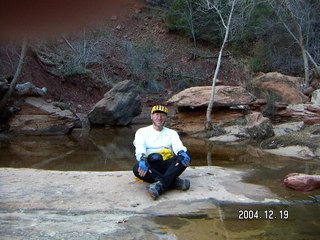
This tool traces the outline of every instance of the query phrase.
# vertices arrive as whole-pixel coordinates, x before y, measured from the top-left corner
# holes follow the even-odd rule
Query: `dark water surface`
[[[147,222],[143,232],[153,239],[301,239],[320,239],[320,190],[309,192],[298,192],[286,188],[281,184],[284,177],[287,173],[297,172],[311,174],[320,174],[320,160],[308,161],[303,161],[291,158],[278,156],[264,153],[256,145],[242,144],[209,143],[204,140],[182,137],[183,142],[187,147],[192,159],[192,166],[217,166],[239,170],[253,170],[245,177],[244,182],[262,185],[268,188],[274,193],[289,201],[289,205],[278,204],[272,205],[252,205],[220,204],[217,208],[204,210],[187,216],[161,216],[143,219]],[[89,132],[83,130],[75,131],[72,135],[64,136],[49,136],[29,137],[25,136],[10,138],[5,142],[0,142],[0,167],[25,168],[31,168],[68,171],[112,171],[131,170],[135,162],[133,142],[135,131],[142,125],[134,125],[130,127],[94,129]],[[239,210],[248,210],[244,220],[239,219]],[[270,219],[265,216],[270,213],[264,211],[272,211],[274,218]],[[290,216],[284,219],[286,212]],[[253,215],[253,219],[247,219]]]
[[[212,209],[204,210],[194,214],[178,216],[158,216],[147,219],[153,224],[144,223],[146,227],[144,233],[147,240],[149,235],[155,235],[160,239],[184,239],[182,240],[193,239],[210,240],[237,239],[286,240],[318,240],[320,235],[320,221],[319,217],[320,207],[314,205],[298,204],[290,206],[284,205],[269,206],[255,205],[236,205],[224,204]],[[239,219],[239,211],[245,210],[253,213],[259,217],[248,220]],[[285,216],[283,213],[289,213]]]

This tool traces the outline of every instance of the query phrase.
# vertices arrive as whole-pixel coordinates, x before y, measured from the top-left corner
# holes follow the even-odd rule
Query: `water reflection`
[[[74,131],[72,135],[60,136],[23,136],[12,138],[8,141],[0,145],[0,167],[27,168],[34,168],[52,170],[77,171],[114,171],[131,170],[134,163],[134,146],[132,144],[136,130],[142,125],[133,125],[129,127],[94,129],[90,131],[81,129]],[[306,161],[264,153],[259,147],[251,143],[238,144],[230,143],[216,143],[187,137],[183,137],[182,140],[187,147],[192,159],[192,166],[215,166],[226,167],[241,170],[245,170],[252,169],[253,171],[245,177],[244,181],[250,183],[270,186],[271,190],[278,194],[283,194],[285,188],[281,187],[283,177],[289,173],[296,172],[311,174],[320,174],[320,165],[319,161]]]
[[[31,168],[54,170],[105,171],[131,170],[134,161],[134,148],[132,144],[136,130],[142,125],[133,125],[129,127],[108,128],[88,130],[75,130],[72,135],[62,136],[24,136],[12,138],[7,142],[0,145],[0,167]],[[257,146],[253,144],[234,144],[216,143],[187,137],[183,137],[182,139],[192,157],[192,166],[215,166],[230,167],[238,169],[246,169],[250,168],[262,171],[271,171],[283,174],[295,171],[310,174],[320,174],[320,163],[316,161],[301,161],[287,157],[282,157],[265,153]]]
[[[122,239],[121,236],[135,235],[138,239],[155,239],[208,240],[214,239],[216,240],[235,239],[257,240],[276,240],[280,239],[287,240],[300,240],[302,239],[315,240],[319,239],[320,231],[320,223],[319,214],[320,208],[319,204],[305,204],[287,205],[283,204],[275,205],[262,205],[216,204],[216,206],[208,209],[181,215],[169,215],[150,217],[135,217],[131,219],[125,224],[125,228],[111,235],[116,239]],[[241,219],[240,214],[241,210],[254,213],[256,215],[246,215]],[[289,215],[283,215],[284,211]]]
[[[276,194],[289,201],[308,202],[309,204],[268,206],[276,211],[286,208],[290,210],[290,220],[275,219],[271,220],[262,219],[246,220],[239,221],[238,210],[246,208],[263,212],[266,206],[221,205],[215,209],[193,213],[189,216],[172,216],[154,217],[143,220],[144,226],[142,236],[151,237],[142,239],[269,239],[318,239],[320,226],[319,215],[320,190],[305,193],[295,191],[285,188],[282,184],[283,177],[287,174],[293,172],[300,172],[310,174],[320,174],[320,165],[318,161],[304,161],[264,153],[260,148],[253,144],[233,144],[213,143],[198,139],[183,137],[183,141],[193,159],[192,166],[219,166],[249,172],[242,181],[249,183],[262,185],[267,187]],[[114,128],[94,129],[90,131],[78,130],[67,136],[33,137],[24,136],[12,138],[5,142],[0,144],[0,167],[27,168],[35,168],[53,170],[76,171],[108,171],[131,170],[134,163],[134,149],[133,144],[134,134],[141,125],[134,125],[127,128]],[[139,226],[135,221],[132,227],[134,229]]]
[[[127,170],[131,169],[134,162],[133,158],[134,154],[134,149],[132,143],[133,139],[132,128],[108,128],[90,131],[84,130],[75,131],[72,135],[62,136],[23,136],[12,138],[9,142],[0,148],[0,153],[1,167],[28,168],[35,168],[51,170],[82,171],[104,171]]]

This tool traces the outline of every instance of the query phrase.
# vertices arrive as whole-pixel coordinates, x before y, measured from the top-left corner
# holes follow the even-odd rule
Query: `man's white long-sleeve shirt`
[[[171,150],[176,155],[180,150],[187,151],[187,148],[183,145],[177,132],[171,129],[164,127],[160,132],[154,129],[153,125],[149,125],[151,126],[141,128],[137,130],[133,144],[134,144],[135,148],[135,155],[137,160],[141,160],[140,159],[143,153],[147,155],[154,153],[167,149]]]

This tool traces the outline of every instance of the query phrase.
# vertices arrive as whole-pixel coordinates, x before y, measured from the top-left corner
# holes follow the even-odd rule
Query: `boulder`
[[[44,96],[47,91],[47,89],[45,87],[41,88],[36,87],[35,85],[29,82],[21,84],[17,84],[15,89],[17,94],[21,96]]]
[[[298,121],[300,122],[291,122],[274,125],[273,124],[274,132],[276,137],[278,136],[282,136],[290,133],[295,132],[301,131],[304,127],[305,125],[303,121]]]
[[[142,106],[141,105],[141,98],[136,87],[135,83],[129,80],[126,80],[119,83],[115,86],[108,92],[104,96],[104,98],[99,101],[88,114],[88,119],[92,125],[120,125],[124,126],[129,124],[133,118],[141,113]]]
[[[284,179],[284,185],[289,188],[296,190],[309,191],[316,190],[314,189],[320,188],[320,175],[312,175],[297,173],[289,173]]]
[[[79,120],[77,116],[69,110],[60,108],[56,106],[52,103],[48,103],[40,98],[33,97],[25,98],[25,102],[22,106],[22,110],[16,115],[11,118],[8,123],[10,127],[10,131],[18,134],[31,135],[60,135],[69,133],[74,127],[78,124]]]
[[[318,90],[313,91],[311,101],[312,104],[320,104],[320,89],[316,89]]]
[[[258,76],[251,80],[253,87],[253,93],[259,98],[267,98],[266,94],[272,94],[279,97],[279,101],[286,104],[301,104],[306,102],[309,100],[308,97],[303,94],[300,89],[303,82],[303,78],[294,77],[275,72],[270,72],[268,73],[262,74]],[[273,96],[268,96],[271,97]]]
[[[211,94],[212,88],[211,86],[200,86],[198,87],[193,87],[186,89],[182,91],[170,98],[167,102],[169,104],[174,104],[181,110],[185,108],[190,109],[201,109],[207,107],[209,103]],[[227,106],[248,105],[254,102],[257,99],[253,95],[243,88],[238,86],[216,86],[215,89],[214,106]]]
[[[250,136],[251,137],[255,139],[261,140],[274,136],[274,131],[270,119],[269,119],[265,117],[259,112],[255,112],[246,116],[247,122],[247,131]]]

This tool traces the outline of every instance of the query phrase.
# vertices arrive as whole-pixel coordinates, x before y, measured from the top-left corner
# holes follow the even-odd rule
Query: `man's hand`
[[[185,151],[181,150],[182,151],[179,151],[178,155],[184,158],[181,160],[181,162],[185,167],[188,167],[190,163],[191,159],[190,157]]]
[[[146,163],[146,159],[147,159],[145,155],[143,154],[141,157],[140,162],[139,160],[139,165],[138,172],[141,177],[144,177],[146,174],[148,170],[147,164]]]

